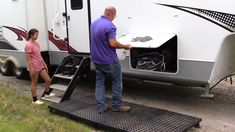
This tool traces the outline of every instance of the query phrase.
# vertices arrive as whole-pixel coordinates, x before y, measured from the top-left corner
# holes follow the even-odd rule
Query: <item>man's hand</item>
[[[124,45],[126,44],[122,44],[115,39],[109,39],[109,42],[110,46],[118,49],[130,49],[131,47],[131,45],[129,44]]]
[[[130,44],[126,44],[128,45],[125,45],[125,49],[127,50],[132,48]]]

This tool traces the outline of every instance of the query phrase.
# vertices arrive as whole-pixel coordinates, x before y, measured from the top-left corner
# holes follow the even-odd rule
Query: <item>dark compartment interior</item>
[[[130,51],[130,55],[131,67],[134,69],[151,71],[164,72],[176,73],[177,71],[177,36],[175,36],[157,48],[132,48]]]

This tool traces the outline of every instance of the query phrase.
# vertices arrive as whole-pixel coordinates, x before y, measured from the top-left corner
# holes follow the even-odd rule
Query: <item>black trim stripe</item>
[[[220,12],[208,10],[195,8],[189,7],[179,6],[173,5],[169,5],[165,4],[155,3],[156,4],[164,6],[169,7],[183,11],[194,15],[200,17],[209,21],[229,31],[230,32],[235,32],[235,15],[233,14],[231,14]]]
[[[67,50],[69,53],[69,34],[68,21],[68,13],[67,9],[68,11],[67,6],[67,0],[65,0],[65,11],[66,17],[65,15],[66,23],[66,29],[67,41],[68,45]]]
[[[91,5],[90,0],[87,0],[88,10],[88,19],[89,25],[88,23],[89,28],[88,26],[89,32],[89,44],[91,44],[90,36],[90,32],[91,20]],[[90,47],[91,47],[91,46],[90,45]]]

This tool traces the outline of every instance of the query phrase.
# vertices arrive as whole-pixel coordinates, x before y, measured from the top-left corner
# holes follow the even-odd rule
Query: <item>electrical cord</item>
[[[209,90],[211,90],[220,83],[220,82],[229,77],[231,78],[234,74],[235,76],[235,73],[233,73],[223,78],[211,87]]]

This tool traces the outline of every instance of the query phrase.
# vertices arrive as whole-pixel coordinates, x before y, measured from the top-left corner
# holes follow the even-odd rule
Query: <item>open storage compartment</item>
[[[177,37],[175,34],[171,33],[155,33],[157,34],[149,35],[139,35],[135,34],[127,35],[120,39],[122,41],[120,42],[129,43],[133,46],[130,50],[130,65],[131,69],[145,71],[159,72],[176,73],[177,71],[177,57]]]

